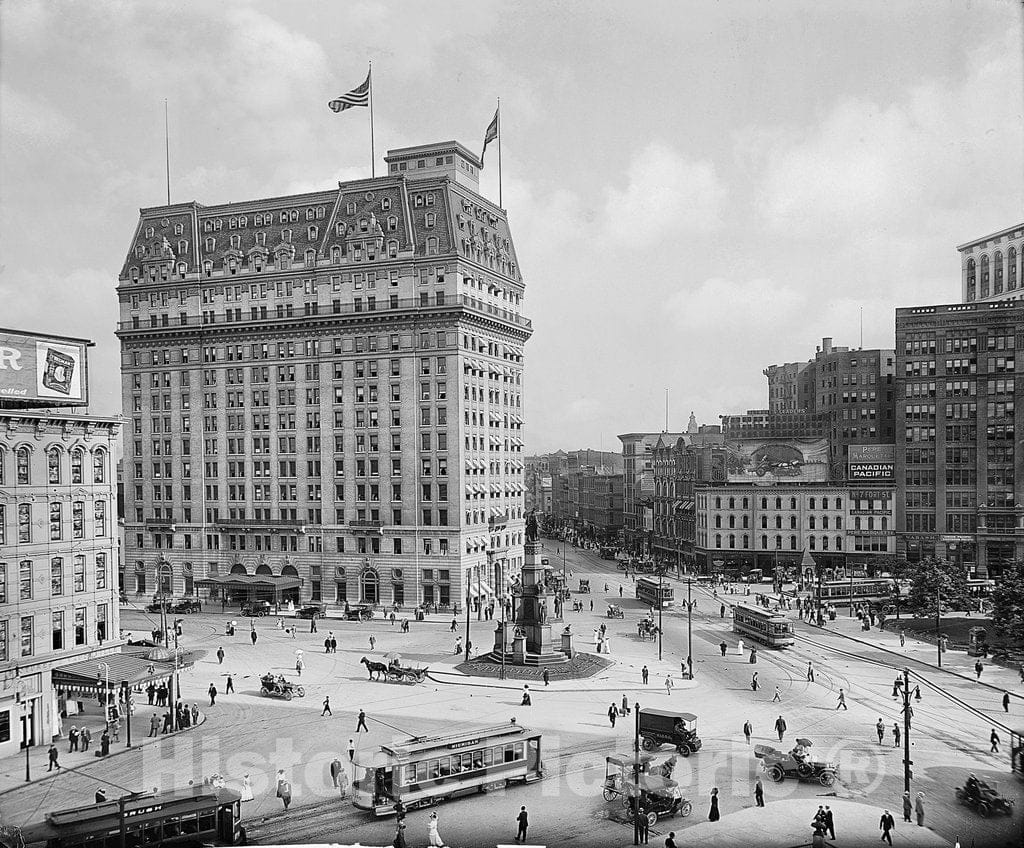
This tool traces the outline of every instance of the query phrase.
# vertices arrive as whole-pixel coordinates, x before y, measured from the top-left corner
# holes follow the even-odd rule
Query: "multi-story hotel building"
[[[658,433],[631,433],[617,436],[622,443],[623,473],[623,523],[624,541],[627,549],[638,552],[649,549],[650,542],[649,535],[653,530],[653,509],[654,495],[653,450],[660,440],[675,440],[686,434],[662,432]]]
[[[479,159],[461,145],[451,142],[388,151],[386,176],[349,182],[323,192],[209,206],[193,203],[143,209],[118,283],[125,419],[125,587],[130,594],[148,594],[159,586],[174,593],[270,586],[278,597],[331,603],[457,604],[470,595],[502,595],[523,557],[523,348],[533,329],[521,312],[524,286],[504,211],[479,194]]]
[[[1024,452],[1018,449],[1024,434],[1014,412],[1024,393],[1024,380],[1016,379],[1016,351],[1024,345],[1024,302],[1006,300],[906,308],[896,310],[897,380],[896,474],[903,494],[898,513],[899,546],[911,562],[930,555],[960,563],[978,578],[997,577],[1008,564],[1024,559]]]
[[[1024,222],[958,246],[961,258],[962,274],[962,299],[963,303],[1010,299],[1020,299],[1024,291]]]
[[[116,568],[116,507],[114,465],[120,421],[53,410],[0,410],[0,757],[16,753],[21,746],[48,744],[57,732],[63,704],[55,692],[53,677],[56,670],[116,653],[121,648]]]

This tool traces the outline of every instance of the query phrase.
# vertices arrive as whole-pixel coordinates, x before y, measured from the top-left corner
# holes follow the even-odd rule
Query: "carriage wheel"
[[[618,793],[613,789],[606,786],[603,791],[603,796],[605,800],[609,802],[613,801],[616,797]]]
[[[295,689],[295,693],[300,697],[304,697],[305,693],[304,688],[300,686]]]
[[[292,700],[293,696],[293,692],[290,690],[285,690],[284,694],[284,698],[289,701]]]
[[[830,771],[823,771],[819,777],[819,781],[822,786],[829,787],[835,784],[836,780],[836,775]]]
[[[769,779],[777,783],[781,783],[785,778],[785,773],[781,766],[776,764],[770,767],[767,772]]]
[[[266,696],[269,694],[269,690],[265,687],[261,687],[260,691],[261,695]]]
[[[689,816],[692,812],[692,805],[689,801],[685,801],[681,806],[679,810],[679,815],[684,818]]]

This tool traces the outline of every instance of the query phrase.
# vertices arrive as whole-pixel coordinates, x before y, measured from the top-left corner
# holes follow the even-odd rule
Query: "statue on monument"
[[[526,523],[526,538],[528,542],[535,542],[539,540],[539,534],[537,521],[535,511],[531,510]]]

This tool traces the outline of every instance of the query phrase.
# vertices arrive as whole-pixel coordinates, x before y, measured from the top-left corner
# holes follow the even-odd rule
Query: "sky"
[[[586,447],[619,450],[618,433],[663,430],[668,390],[670,430],[684,429],[692,410],[701,424],[767,404],[765,365],[810,359],[823,336],[853,347],[871,347],[894,345],[894,307],[959,301],[960,263],[956,245],[1024,221],[1024,114],[1022,5],[1011,0],[806,2],[488,2],[139,2],[5,0],[0,12],[0,325],[91,338],[92,413],[121,412],[115,286],[141,208],[165,202],[164,99],[168,100],[172,200],[211,204],[336,187],[338,181],[370,175],[368,110],[330,111],[326,102],[361,83],[372,60],[377,174],[387,149],[454,138],[477,150],[500,97],[502,106],[502,188],[535,331],[526,348],[525,401],[527,452]],[[480,190],[496,203],[499,175],[491,148]]]

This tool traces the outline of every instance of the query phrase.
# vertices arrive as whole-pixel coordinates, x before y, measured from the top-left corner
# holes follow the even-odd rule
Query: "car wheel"
[[[770,780],[777,783],[781,783],[785,778],[785,771],[778,765],[774,765],[768,769],[767,773]]]
[[[300,697],[304,697],[305,693],[304,688],[300,686],[295,689],[295,693]]]
[[[269,694],[269,690],[265,687],[261,687],[261,695],[266,696]]]
[[[644,737],[641,743],[641,747],[646,751],[652,751],[657,749],[660,745],[652,739]]]
[[[284,694],[284,698],[289,701],[293,699],[293,693],[291,690],[287,690]]]
[[[692,804],[687,801],[682,804],[679,810],[679,815],[684,818],[689,816],[692,812]]]
[[[654,827],[658,820],[658,813],[652,810],[648,811],[646,816],[649,827]]]
[[[691,749],[686,745],[682,745],[677,749],[679,754],[684,758],[688,758],[691,753]]]
[[[822,786],[829,787],[833,785],[836,781],[836,775],[829,771],[823,771],[819,777],[819,781]]]

